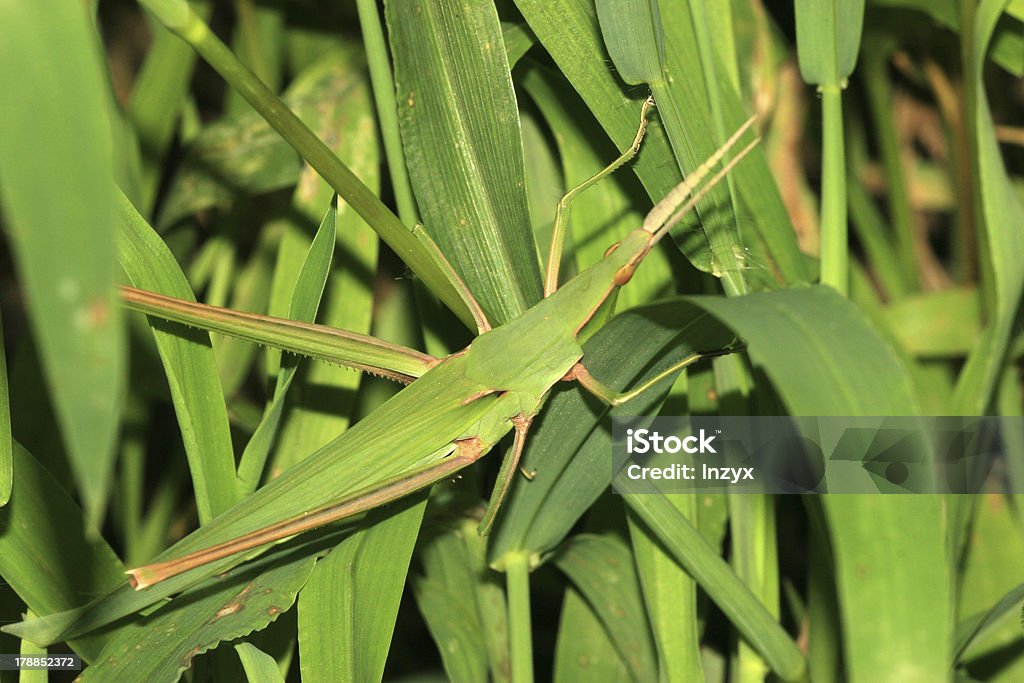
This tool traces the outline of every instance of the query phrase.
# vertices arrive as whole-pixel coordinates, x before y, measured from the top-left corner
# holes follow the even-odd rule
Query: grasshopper
[[[713,155],[653,207],[639,227],[607,250],[604,257],[559,288],[557,273],[566,207],[578,194],[626,162],[638,151],[654,99],[647,99],[641,112],[641,123],[632,146],[612,164],[567,193],[555,220],[544,298],[519,318],[483,333],[463,350],[441,359],[340,330],[196,304],[127,287],[121,291],[129,309],[302,353],[325,359],[409,383],[406,388],[342,435],[180,543],[188,553],[127,571],[133,588],[140,590],[187,571],[205,567],[207,571],[224,569],[242,553],[367,511],[448,478],[478,460],[511,431],[514,442],[502,465],[479,530],[486,534],[516,474],[532,420],[542,408],[552,388],[561,381],[573,381],[612,406],[624,403],[701,358],[733,352],[736,346],[693,354],[629,392],[617,393],[589,374],[577,335],[616,288],[626,284],[649,251],[757,144],[757,139],[745,146],[716,172],[712,173],[755,121],[750,118]],[[348,458],[344,495],[331,502],[252,531],[247,516],[268,500],[288,494],[318,477],[338,476],[340,470],[330,464]],[[228,538],[232,540],[209,544],[208,537]],[[274,342],[266,337],[268,327],[277,332]],[[280,341],[282,334],[296,339],[294,344]]]

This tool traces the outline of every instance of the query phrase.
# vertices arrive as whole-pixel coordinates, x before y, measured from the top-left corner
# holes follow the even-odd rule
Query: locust
[[[407,383],[394,397],[335,439],[172,548],[188,552],[127,571],[132,586],[138,591],[193,569],[219,570],[238,562],[238,555],[368,511],[445,480],[477,461],[512,431],[514,440],[501,466],[479,530],[486,534],[517,474],[531,424],[557,383],[573,381],[608,404],[620,406],[702,358],[736,351],[740,344],[693,353],[643,384],[620,394],[589,373],[579,339],[580,332],[617,288],[624,286],[653,247],[758,143],[757,137],[726,160],[756,119],[748,119],[713,155],[653,207],[640,226],[606,251],[604,257],[559,287],[557,273],[568,205],[583,191],[625,163],[638,151],[654,101],[646,100],[634,143],[614,162],[566,194],[556,213],[543,299],[519,317],[492,330],[484,319],[477,325],[482,332],[464,349],[442,359],[368,337],[322,326],[217,308],[123,286],[121,295],[127,308],[150,315],[309,355],[311,345],[320,350],[311,355]],[[340,491],[334,500],[253,530],[248,516],[267,501],[296,493],[303,485],[344,472],[345,480],[333,483]],[[209,537],[231,539],[206,544]],[[305,341],[288,344],[289,335]],[[277,333],[268,339],[268,328]]]

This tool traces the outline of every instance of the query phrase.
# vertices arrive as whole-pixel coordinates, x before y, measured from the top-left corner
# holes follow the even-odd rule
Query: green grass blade
[[[992,657],[1005,648],[1012,649],[1021,641],[1020,605],[1022,600],[1019,567],[1024,565],[1024,545],[1021,541],[1020,511],[1014,503],[1020,497],[992,493],[977,497],[962,554],[962,573],[957,598],[958,624],[954,635],[955,657],[957,663],[970,669]],[[1024,662],[1018,657],[1002,668],[1005,680],[1011,680],[1024,672]]]
[[[645,493],[636,495],[627,495],[626,500],[632,510],[656,533],[670,553],[699,583],[712,600],[721,608],[744,637],[764,658],[778,676],[785,680],[800,680],[805,674],[806,664],[800,651],[759,600],[719,555],[701,536],[699,531],[664,496]]]
[[[949,597],[951,582],[942,499],[937,496],[858,496],[827,496],[823,501],[834,551],[849,678],[854,681],[882,680],[896,676],[903,680],[938,680],[945,676],[951,661]],[[747,340],[754,365],[763,367],[793,415],[915,415],[919,410],[898,357],[880,341],[853,306],[837,304],[839,296],[823,287],[724,300],[704,299],[714,313]],[[830,320],[826,337],[818,329],[824,319]],[[857,372],[869,366],[872,373]]]
[[[248,643],[243,642],[235,645],[235,647],[249,683],[284,683],[284,679],[275,659],[268,654]]]
[[[508,609],[509,647],[510,678],[518,683],[534,683],[534,671],[532,611],[530,595],[530,575],[529,559],[523,553],[511,553],[505,559],[504,567],[506,578],[506,590]]]
[[[235,462],[224,399],[208,334],[197,330],[183,330],[159,320],[151,320],[151,328],[161,355],[189,462],[200,521],[204,523],[231,506],[237,499],[235,488]],[[132,283],[148,290],[190,300],[195,299],[177,263],[167,247],[122,194],[119,209],[120,229],[117,238],[118,258]]]
[[[469,325],[474,324],[474,319],[460,289],[451,281],[442,264],[420,241],[326,145],[318,138],[246,67],[228,49],[193,11],[185,0],[142,0],[142,4],[151,11],[168,27],[188,42],[296,149],[367,222],[462,321]]]
[[[920,278],[914,236],[915,227],[904,163],[904,155],[892,110],[893,90],[889,75],[889,67],[891,52],[895,46],[885,39],[869,41],[865,52],[863,75],[873,124],[872,129],[877,137],[881,160],[885,171],[887,203],[895,237],[893,248],[897,269],[894,275],[901,276],[903,288],[918,288]],[[848,179],[849,192],[854,192],[854,187],[859,185],[858,180]],[[892,295],[899,294],[897,289]]]
[[[818,87],[821,98],[823,133],[821,205],[821,281],[845,295],[849,292],[849,251],[847,225],[846,169],[843,126],[842,91],[855,65],[860,42],[864,10],[864,0],[799,0],[795,6],[799,67],[805,81]]]
[[[591,606],[603,625],[620,657],[625,663],[635,681],[651,681],[657,679],[657,660],[638,580],[629,548],[622,542],[611,536],[580,534],[569,540],[554,558],[554,563],[567,574],[577,590]]]
[[[693,297],[688,300],[710,312],[742,337],[748,344],[755,367],[763,366],[793,415],[916,415],[918,411],[909,380],[895,353],[876,334],[860,312],[828,288],[812,287],[751,295],[733,300],[709,297]],[[862,368],[871,368],[872,372],[861,372]]]
[[[299,273],[292,297],[288,318],[302,322],[312,323],[316,317],[330,270],[336,239],[337,219],[336,196],[332,201],[319,227]],[[239,495],[246,495],[257,487],[279,427],[288,391],[298,367],[298,357],[288,356],[283,359],[271,402],[267,407],[263,419],[244,450],[238,468]]]
[[[395,86],[390,61],[390,57],[376,0],[357,0],[357,5],[381,134],[399,217],[407,224],[416,224],[417,211],[402,147],[398,119],[398,107],[395,94]]]
[[[372,512],[360,530],[348,537],[325,558],[320,561],[299,598],[299,653],[303,679],[314,681],[379,681],[383,676],[405,580],[426,502],[425,496],[419,495],[405,499],[393,508]]]
[[[516,102],[495,7],[487,3],[464,5],[432,0],[416,4],[398,1],[386,4],[400,102],[399,117],[409,170],[427,232],[441,248],[494,323],[503,323],[517,317],[541,298],[540,274],[526,200],[522,144]]]
[[[18,683],[48,683],[49,677],[49,673],[44,669],[23,669],[19,672]],[[26,640],[20,640],[19,654],[23,657],[32,657],[47,656],[47,648],[37,646],[30,641]],[[31,618],[35,616],[30,609],[25,616]]]
[[[304,678],[311,680],[379,680],[382,674],[409,565],[423,513],[425,498],[419,493],[387,509],[370,514],[355,533],[345,539],[318,566],[300,597],[298,626],[299,630],[300,663]],[[307,413],[293,414],[282,437],[282,450],[294,450],[303,456],[327,442],[341,430],[347,429],[349,415],[324,415],[329,405],[306,405]],[[401,297],[389,296],[379,302],[378,321],[373,333],[382,337],[415,344],[418,333],[405,316],[395,315],[395,307],[404,303]],[[369,312],[371,294],[364,284],[361,290],[350,276],[345,283],[353,309],[344,313],[349,318]],[[395,393],[395,384],[377,385],[378,391],[363,391],[361,408],[368,413]],[[342,386],[342,378],[334,378],[334,386]]]
[[[284,7],[268,5],[250,0],[234,0],[236,21],[231,44],[232,50],[272,92],[279,92],[284,72]],[[235,89],[229,89],[225,98],[225,111],[229,113],[250,110],[249,105]]]
[[[596,0],[595,5],[603,39],[609,54],[622,80],[631,86],[661,80],[665,59],[664,41],[657,0]]]
[[[532,30],[618,148],[626,149],[635,134],[639,112],[639,100],[627,98],[614,72],[608,68],[606,53],[593,5],[585,0],[568,0],[557,5],[539,0],[517,0],[517,6]],[[785,282],[808,281],[804,259],[797,248],[794,234],[763,152],[756,149],[733,172],[742,201],[743,216],[752,218]],[[692,24],[684,9],[674,5],[670,11],[664,8],[660,12],[665,39],[666,60],[673,69],[674,89],[687,91],[674,99],[690,103],[707,100],[707,90],[700,80],[700,60],[696,53]],[[631,165],[652,200],[661,200],[681,179],[673,151],[661,126],[651,125],[648,130],[643,149]],[[690,126],[675,154],[687,153],[682,166],[690,171],[716,148],[714,132],[706,115],[687,109],[685,116],[677,109],[659,116],[676,115],[672,126]],[[705,234],[677,231],[675,237],[686,255],[699,269],[713,271],[711,254]],[[737,127],[748,117],[728,79],[719,79],[726,130]]]
[[[779,556],[775,510],[775,498],[767,495],[727,496],[731,540],[731,563],[737,574],[750,588],[775,619],[780,619],[779,598]],[[732,667],[736,672],[735,681],[762,682],[769,673],[768,666],[754,647],[740,639],[733,654]]]
[[[1022,30],[1024,17],[1021,12],[1019,2],[1012,0],[1007,5],[1007,13],[998,21],[991,48],[988,58],[1006,71],[1019,77],[1024,75],[1024,36]],[[957,0],[873,0],[873,4],[888,7],[914,9],[927,15],[943,26],[963,36],[961,6]]]
[[[434,640],[437,644],[448,679],[452,681],[487,681],[487,655],[485,639],[472,605],[466,602],[462,591],[451,588],[438,579],[420,578],[414,584],[416,601]]]
[[[536,39],[524,23],[513,24],[506,22],[502,22],[502,28],[503,40],[510,69],[515,67],[519,61],[533,46],[536,42]]]
[[[950,600],[951,573],[946,554],[946,533],[943,502],[940,496],[918,495],[910,496],[859,495],[855,496],[825,496],[825,509],[836,560],[836,575],[843,627],[848,679],[853,682],[882,680],[895,677],[902,681],[945,681],[952,660]]]
[[[69,609],[96,594],[110,589],[123,579],[123,567],[115,554],[103,540],[89,540],[84,537],[82,511],[58,482],[25,450],[15,442],[14,457],[15,486],[10,503],[0,511],[0,575],[34,613],[43,614]],[[91,635],[70,641],[71,646],[87,661],[95,660],[109,635]]]
[[[302,381],[292,389],[293,398],[280,433],[272,467],[280,471],[320,448],[348,427],[356,404],[356,394],[366,376],[332,364],[314,363],[305,365],[300,374]],[[373,303],[373,276],[377,269],[379,241],[368,225],[346,204],[338,206],[337,248],[320,316],[322,324],[367,335],[370,331]],[[346,94],[334,107],[323,107],[316,131],[322,136],[334,138],[333,149],[375,192],[379,185],[379,147],[373,133],[372,104],[364,73],[355,67],[355,57],[335,59],[332,69],[341,81],[347,83]],[[284,315],[302,256],[310,245],[305,225],[299,225],[294,216],[319,217],[322,205],[332,194],[331,188],[307,167],[292,199],[292,216],[285,220],[276,263],[270,314]],[[274,362],[270,362],[270,375],[276,374]],[[317,70],[311,67],[307,71],[312,75]],[[407,347],[419,343],[414,339]]]
[[[164,606],[153,614],[118,629],[104,649],[97,663],[83,672],[80,681],[126,682],[150,681],[157,683],[177,681],[196,656],[214,648],[222,642],[236,639],[266,627],[294,604],[298,593],[310,576],[316,559],[307,550],[300,549],[284,557],[261,558],[252,564],[229,573],[214,584],[187,595],[184,599]]]
[[[137,134],[143,158],[140,202],[148,216],[151,212],[161,177],[161,169],[181,113],[187,100],[188,85],[194,69],[196,54],[172,33],[156,22],[151,22],[153,33],[152,45],[137,75],[127,107],[127,115]],[[209,3],[195,1],[194,6],[201,17],[207,18],[210,12]]]
[[[853,71],[860,45],[864,11],[864,0],[796,0],[795,8],[798,56],[800,69],[805,81],[814,85],[840,87]]]
[[[570,585],[566,589],[560,616],[558,636],[556,644],[553,680],[557,683],[573,683],[584,679],[596,683],[626,683],[632,680],[625,665],[617,654],[603,626],[592,608],[575,588]]]
[[[0,317],[0,507],[5,506],[9,501],[13,485],[13,476],[14,446],[11,428],[11,416],[9,394],[9,386],[5,351],[3,339],[3,330],[2,317]]]
[[[995,300],[993,318],[958,379],[954,401],[959,414],[971,415],[985,414],[1001,371],[1024,286],[1024,269],[1020,268],[1019,254],[1024,253],[1024,232],[1020,228],[1019,217],[1024,214],[1024,207],[1004,167],[982,79],[986,51],[997,21],[1007,3],[1002,0],[986,0],[978,6],[970,42],[970,64],[966,66],[969,106],[974,105],[969,112],[970,124],[973,128],[972,149],[975,153],[974,187],[979,207],[978,216],[987,248],[985,256],[990,260]]]
[[[445,503],[442,495],[436,495],[416,553],[423,567],[424,577],[415,581],[414,587],[417,603],[437,646],[451,680],[475,681],[485,679],[489,670],[493,681],[509,681],[508,607],[497,574],[488,568],[486,560],[486,540],[477,533],[478,522],[473,518],[472,501],[449,495],[451,500]]]
[[[905,297],[886,305],[883,313],[889,329],[904,349],[913,356],[928,358],[966,357],[975,347],[982,332],[981,323],[980,298],[977,289],[960,289],[954,288]]]
[[[29,303],[29,315],[72,468],[84,501],[86,524],[98,529],[106,506],[115,452],[125,348],[120,312],[115,302],[113,166],[105,82],[92,21],[80,3],[46,7],[38,3],[4,3],[0,8],[0,20],[8,35],[0,46],[0,78],[9,93],[0,107],[0,196],[15,263]]]
[[[963,623],[957,628],[954,658],[958,661],[961,656],[971,645],[975,640],[981,637],[1007,614],[1011,613],[1016,616],[1024,602],[1024,584],[1019,584],[1000,599],[990,610]]]

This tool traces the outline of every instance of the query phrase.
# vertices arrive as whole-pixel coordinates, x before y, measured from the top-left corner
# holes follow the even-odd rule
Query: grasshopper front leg
[[[632,143],[620,156],[607,166],[567,192],[558,203],[556,210],[544,286],[544,296],[550,296],[558,287],[559,268],[562,256],[566,225],[571,204],[581,193],[612,173],[632,159],[638,152],[648,124],[648,114],[655,105],[653,96],[646,99],[641,108],[639,127]]]

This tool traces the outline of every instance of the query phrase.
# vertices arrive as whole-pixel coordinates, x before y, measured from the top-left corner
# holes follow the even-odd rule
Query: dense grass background
[[[407,229],[420,222],[495,325],[512,320],[538,301],[556,202],[566,190],[602,168],[633,140],[642,100],[653,92],[658,105],[639,157],[573,205],[563,280],[594,261],[752,113],[764,141],[646,261],[583,346],[592,373],[617,387],[630,386],[690,352],[742,337],[749,353],[718,358],[682,374],[670,390],[615,410],[625,414],[1020,415],[1024,404],[1020,313],[1024,220],[1021,204],[1024,4],[1016,0],[916,0],[678,3],[643,0],[322,2],[1,2],[0,196],[3,328],[0,388],[0,652],[75,651],[88,661],[87,680],[241,680],[592,680],[1016,681],[1024,677],[1022,498],[997,492],[978,496],[611,496],[607,409],[570,387],[556,389],[533,431],[524,462],[537,478],[517,481],[491,537],[475,533],[499,454],[453,480],[347,525],[295,538],[214,580],[192,578],[141,594],[126,588],[123,569],[148,562],[201,524],[210,538],[224,529],[210,522],[237,503],[253,524],[338,496],[343,480],[300,478],[282,500],[253,499],[253,490],[321,448],[332,473],[366,465],[333,457],[333,439],[396,392],[397,384],[120,310],[115,283],[368,333],[441,356],[470,342],[472,317],[439,263]],[[1022,491],[1024,463],[1012,462],[1006,477]],[[277,92],[314,135],[275,105]]]

